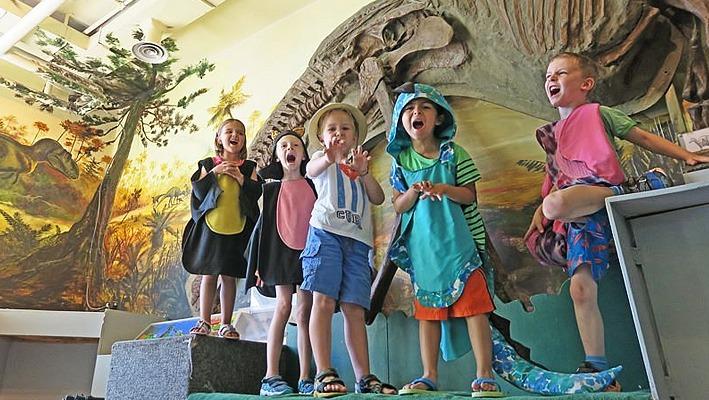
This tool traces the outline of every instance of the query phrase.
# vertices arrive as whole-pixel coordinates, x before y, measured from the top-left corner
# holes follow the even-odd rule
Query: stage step
[[[187,335],[183,336],[158,339],[116,342],[112,348],[112,355],[107,388],[107,400],[159,399],[172,400],[186,399],[190,393],[201,392],[212,392],[257,394],[266,368],[266,344],[258,342],[229,340],[210,336]]]
[[[614,393],[596,393],[554,396],[553,400],[652,400],[649,392],[642,392]],[[414,400],[459,400],[472,398],[470,392],[436,392],[432,393],[405,397]],[[216,393],[194,393],[189,396],[189,400],[257,400],[257,396]],[[350,393],[346,395],[337,397],[338,400],[365,400],[375,398],[389,398],[389,396],[368,394],[358,394]],[[513,396],[505,397],[505,400],[546,400],[551,397],[529,395],[531,396]],[[297,399],[298,395],[279,396],[280,399],[286,398]]]

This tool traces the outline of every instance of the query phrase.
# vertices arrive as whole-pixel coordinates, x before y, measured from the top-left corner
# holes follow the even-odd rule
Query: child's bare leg
[[[284,329],[291,312],[291,301],[293,290],[292,285],[276,285],[276,295],[277,303],[269,329],[267,340],[267,366],[266,377],[268,378],[279,374],[279,362],[281,354],[284,337]]]
[[[218,275],[202,275],[200,285],[200,318],[208,323],[211,323],[211,315],[217,284]]]
[[[441,331],[440,321],[434,320],[419,320],[419,330],[420,352],[422,361],[423,371],[422,377],[430,380],[435,383],[437,382],[437,370],[439,355]],[[418,383],[414,385],[406,384],[404,388],[428,389],[424,383]]]
[[[345,342],[352,364],[357,382],[363,377],[370,374],[370,370],[368,352],[368,345],[367,334],[365,324],[365,311],[363,307],[359,305],[351,303],[340,303],[344,318],[344,324]]]
[[[584,351],[587,356],[605,356],[604,331],[604,325],[597,301],[597,284],[593,279],[589,265],[583,265],[578,267],[571,279],[570,290],[570,294],[573,301],[578,328]]]
[[[313,303],[311,317],[309,325],[309,330],[313,352],[318,372],[322,371],[331,367],[331,344],[332,338],[331,325],[332,317],[335,307],[335,299],[317,292],[313,292]]]
[[[545,217],[551,220],[555,220],[572,221],[585,216],[595,213],[605,206],[605,198],[614,194],[610,188],[601,186],[583,185],[577,185],[555,191],[545,197],[542,206],[542,210]]]
[[[475,375],[479,378],[493,378],[492,365],[492,345],[491,332],[487,314],[480,314],[472,316],[466,318],[467,327],[476,362],[477,371]]]
[[[331,352],[332,334],[331,329],[332,317],[336,304],[335,299],[318,292],[313,292],[313,303],[309,327],[311,343],[318,373],[331,368]],[[346,387],[334,384],[325,385],[324,390],[328,392],[339,391],[346,392]]]
[[[297,344],[299,356],[300,380],[309,378],[310,374],[311,355],[312,351],[309,332],[309,323],[313,299],[312,292],[304,291],[299,288],[297,292],[298,299],[296,312],[297,328],[298,329]]]
[[[236,278],[224,275],[220,275],[221,283],[220,299],[221,305],[221,324],[231,324],[235,300],[236,290]]]

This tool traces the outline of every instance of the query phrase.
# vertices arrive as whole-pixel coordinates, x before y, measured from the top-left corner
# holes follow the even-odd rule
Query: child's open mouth
[[[296,158],[295,155],[291,154],[289,154],[286,156],[286,160],[288,163],[292,163],[295,162]]]
[[[424,122],[419,120],[416,120],[412,122],[412,127],[415,129],[420,129],[424,126]]]
[[[239,143],[238,140],[229,140],[229,143],[232,145],[237,145]]]
[[[549,93],[552,97],[556,95],[560,92],[560,88],[558,87],[550,87],[549,89]]]

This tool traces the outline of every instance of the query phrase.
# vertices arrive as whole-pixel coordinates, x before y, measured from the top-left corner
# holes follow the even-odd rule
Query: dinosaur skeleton
[[[667,17],[679,15],[674,8],[659,9],[637,0],[606,2],[601,0],[559,1],[516,1],[488,0],[472,2],[451,0],[443,1],[381,0],[368,5],[337,28],[317,49],[306,70],[288,91],[260,130],[251,146],[252,153],[261,166],[268,157],[273,131],[302,128],[313,113],[328,102],[346,100],[357,104],[367,115],[371,132],[382,132],[388,124],[389,113],[386,105],[394,101],[388,89],[411,79],[435,85],[446,95],[458,95],[482,99],[544,119],[551,119],[554,115],[538,86],[550,55],[563,51],[587,53],[597,59],[604,69],[596,93],[604,103],[614,105],[629,113],[641,112],[662,97],[670,84],[685,48],[689,59],[687,80],[683,91],[685,98],[695,103],[694,129],[702,127],[709,115],[709,89],[705,77],[708,38],[701,38],[709,16],[701,16],[703,9],[691,5],[701,0],[679,2],[687,11],[701,13],[690,21],[677,17],[677,23]]]

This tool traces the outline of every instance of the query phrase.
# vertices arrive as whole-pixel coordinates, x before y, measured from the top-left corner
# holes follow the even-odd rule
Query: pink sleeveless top
[[[600,105],[596,103],[589,103],[577,107],[566,119],[558,121],[554,129],[558,147],[556,153],[556,160],[560,171],[574,180],[590,177],[595,177],[614,185],[622,183],[625,177],[616,152],[607,135],[600,113]]]
[[[282,241],[290,248],[294,250],[303,250],[305,246],[310,217],[315,201],[315,195],[312,189],[305,179],[297,179],[299,180],[282,181],[277,204],[276,215],[276,224],[278,233]]]

